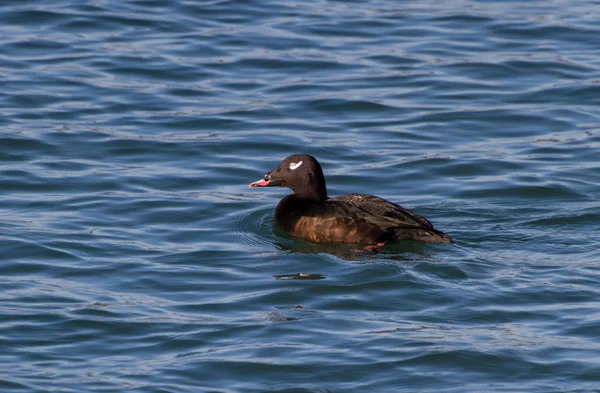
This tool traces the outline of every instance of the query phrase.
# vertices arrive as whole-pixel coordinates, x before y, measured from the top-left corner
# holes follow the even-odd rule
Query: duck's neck
[[[327,193],[325,187],[309,187],[304,189],[300,192],[296,192],[293,194],[296,199],[318,202],[323,201],[327,199]]]
[[[296,222],[303,214],[308,209],[312,206],[321,201],[313,196],[308,197],[293,193],[285,197],[280,201],[275,210],[274,221],[276,226],[288,232],[292,231]],[[327,199],[326,195],[322,200]]]
[[[320,170],[315,173],[311,173],[307,176],[306,181],[301,187],[294,187],[293,189],[295,197],[298,199],[317,202],[323,201],[327,199],[327,194],[326,185],[323,173]]]

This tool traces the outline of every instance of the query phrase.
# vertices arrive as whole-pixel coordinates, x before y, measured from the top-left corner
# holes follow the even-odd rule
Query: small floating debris
[[[301,273],[295,273],[295,274],[273,275],[273,277],[277,280],[316,280],[323,279],[326,277],[325,276],[321,274]]]

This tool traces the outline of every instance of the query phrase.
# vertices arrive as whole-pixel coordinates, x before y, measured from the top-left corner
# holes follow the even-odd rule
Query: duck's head
[[[321,166],[315,158],[309,155],[303,154],[293,154],[284,159],[277,168],[265,174],[262,180],[251,183],[248,187],[264,187],[279,186],[292,189],[297,196],[307,199],[322,200],[327,199],[326,184]]]

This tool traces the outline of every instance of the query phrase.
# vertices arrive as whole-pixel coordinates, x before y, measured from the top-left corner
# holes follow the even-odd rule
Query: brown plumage
[[[283,198],[276,208],[274,219],[275,225],[293,236],[317,243],[344,243],[379,244],[394,240],[417,240],[434,243],[452,243],[452,237],[435,229],[428,220],[396,204],[376,196],[365,194],[348,194],[333,198],[328,198],[324,176],[320,165],[314,157],[303,154],[296,154],[288,157],[274,170],[266,174],[262,180],[250,184],[250,187],[282,186],[292,189],[294,193]]]

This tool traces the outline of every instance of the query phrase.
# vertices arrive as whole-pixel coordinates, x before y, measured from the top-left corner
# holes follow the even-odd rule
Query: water
[[[0,210],[0,391],[5,392],[398,392],[600,392],[600,263],[598,234],[600,182],[600,5],[597,1],[503,2],[482,1],[434,2],[381,0],[370,2],[167,1],[4,1],[0,7]],[[287,190],[246,188],[287,155],[302,152],[316,156],[324,167],[330,195],[369,191],[422,214],[457,241],[453,245],[392,244],[376,255],[357,255],[346,248],[316,246],[293,239],[272,228],[273,210]]]

